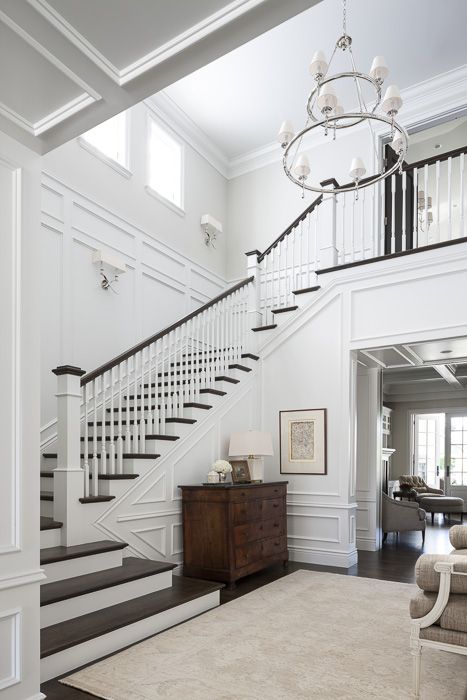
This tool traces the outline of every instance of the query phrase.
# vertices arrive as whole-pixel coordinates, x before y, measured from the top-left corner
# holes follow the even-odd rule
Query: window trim
[[[98,148],[85,139],[83,135],[77,138],[77,142],[81,147],[92,155],[100,160],[108,166],[127,179],[129,179],[133,176],[133,172],[130,168],[130,149],[131,127],[131,116],[128,110],[125,114],[125,145],[124,147],[125,165],[104,153]]]
[[[156,118],[155,114],[149,113],[147,117],[146,142],[147,146],[145,183],[145,191],[150,195],[157,199],[163,204],[176,213],[181,216],[185,216],[185,143],[166,123]],[[180,205],[178,205],[161,194],[149,185],[150,177],[150,151],[149,147],[151,136],[151,126],[153,122],[161,129],[167,133],[180,147],[181,160],[180,175]]]

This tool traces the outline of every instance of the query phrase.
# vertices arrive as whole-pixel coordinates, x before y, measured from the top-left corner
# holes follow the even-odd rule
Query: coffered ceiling
[[[215,0],[170,0],[28,0],[0,0],[0,129],[39,152],[46,152],[143,99],[309,7],[315,0]]]

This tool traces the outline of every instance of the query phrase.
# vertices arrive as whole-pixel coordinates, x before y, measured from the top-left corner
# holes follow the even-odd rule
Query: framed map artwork
[[[284,474],[294,474],[323,475],[327,474],[326,452],[326,409],[305,409],[299,410],[280,411],[279,416],[280,428],[280,471]]]

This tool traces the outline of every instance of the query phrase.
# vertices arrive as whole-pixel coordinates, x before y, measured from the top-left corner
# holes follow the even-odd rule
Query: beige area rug
[[[387,700],[411,699],[412,661],[409,650],[409,627],[408,602],[416,586],[406,584],[301,570],[130,648],[66,678],[64,683],[108,700],[329,700],[377,698]],[[464,700],[467,696],[467,664],[464,656],[425,649],[422,656],[422,700]]]

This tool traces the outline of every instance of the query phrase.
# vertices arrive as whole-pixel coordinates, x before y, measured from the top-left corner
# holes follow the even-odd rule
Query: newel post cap
[[[69,375],[81,377],[86,373],[85,370],[75,366],[69,365],[62,365],[52,370],[52,373],[56,375],[56,376]]]

